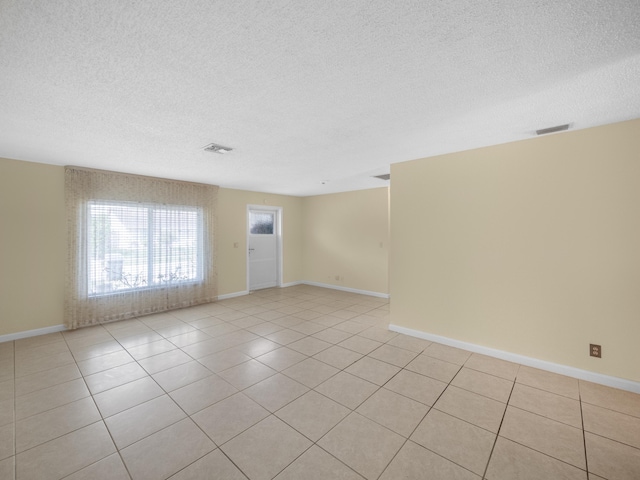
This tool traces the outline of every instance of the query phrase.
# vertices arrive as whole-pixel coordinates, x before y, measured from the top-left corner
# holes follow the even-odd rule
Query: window
[[[211,302],[217,300],[216,233],[217,186],[67,166],[65,170],[65,198],[67,217],[67,247],[65,297],[65,326],[71,329],[131,318]]]
[[[159,288],[184,282],[196,282],[202,280],[202,210],[196,207],[141,204],[130,202],[110,202],[90,201],[88,207],[88,267],[88,295],[92,296],[137,289]]]

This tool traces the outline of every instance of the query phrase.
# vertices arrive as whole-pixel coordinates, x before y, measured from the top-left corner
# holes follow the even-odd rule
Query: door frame
[[[266,211],[275,213],[276,253],[276,287],[280,287],[283,282],[283,260],[282,237],[282,219],[283,207],[263,205],[247,204],[246,215],[246,286],[247,292],[251,293],[250,282],[250,260],[249,256],[250,236],[250,211]]]

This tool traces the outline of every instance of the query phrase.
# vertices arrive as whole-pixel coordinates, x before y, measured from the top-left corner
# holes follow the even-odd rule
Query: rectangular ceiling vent
[[[204,150],[207,151],[220,154],[224,154],[232,151],[233,149],[229,147],[227,147],[213,143],[210,144],[204,147]]]
[[[381,175],[373,176],[373,178],[377,178],[381,180],[390,180],[390,174],[383,174]]]
[[[568,130],[569,126],[569,124],[563,124],[565,125],[561,125],[547,128],[538,130],[536,130],[536,134],[538,135],[542,135],[563,131]]]

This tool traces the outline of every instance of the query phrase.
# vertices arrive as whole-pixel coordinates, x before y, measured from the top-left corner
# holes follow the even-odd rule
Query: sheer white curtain
[[[217,297],[217,275],[215,266],[217,186],[199,184],[74,167],[65,167],[65,189],[68,235],[68,250],[65,307],[65,324],[68,329],[120,320],[147,314],[215,301]]]

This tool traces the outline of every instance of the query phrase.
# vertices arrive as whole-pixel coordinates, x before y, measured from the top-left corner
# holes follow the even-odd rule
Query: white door
[[[277,286],[279,277],[279,254],[278,242],[279,238],[279,209],[255,208],[250,207],[248,213],[248,282],[250,291]]]

